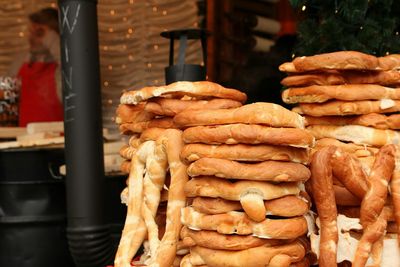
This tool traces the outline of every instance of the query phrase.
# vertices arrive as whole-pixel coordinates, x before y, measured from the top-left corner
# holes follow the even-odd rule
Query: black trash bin
[[[0,266],[15,267],[74,267],[68,248],[65,231],[66,221],[65,186],[62,180],[56,179],[58,171],[60,165],[64,164],[64,150],[60,148],[46,149],[31,148],[27,149],[0,150]]]

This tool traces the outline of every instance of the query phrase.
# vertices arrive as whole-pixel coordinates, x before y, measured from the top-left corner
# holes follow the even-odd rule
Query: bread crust
[[[118,124],[128,123],[139,122],[147,121],[151,120],[156,117],[156,114],[149,112],[144,110],[145,103],[141,103],[137,105],[129,105],[121,104],[117,107],[116,114],[116,121],[114,121]]]
[[[214,177],[209,177],[206,176],[202,177],[194,178],[185,183],[185,192],[187,197],[195,197],[199,196],[216,198],[219,197],[228,200],[232,200],[239,201],[243,193],[252,189],[256,190],[262,194],[264,200],[269,200],[279,198],[288,195],[295,195],[299,194],[300,190],[298,187],[297,183],[288,183],[274,184],[266,182],[256,181],[240,181],[232,183],[227,180]]]
[[[382,70],[379,64],[378,58],[374,56],[366,54],[356,51],[337,51],[339,52],[326,53],[310,56],[296,57],[292,62],[293,66],[285,65],[287,66],[282,65],[278,68],[282,71],[287,72],[292,72],[293,68],[297,72],[302,72],[329,69],[352,70]]]
[[[394,170],[395,164],[395,155],[396,149],[394,145],[384,145],[379,151],[377,155],[370,175],[368,179],[369,183],[369,188],[367,192],[362,201],[360,211],[360,217],[361,223],[365,229],[369,225],[375,221],[381,213],[387,198],[388,190],[388,185]]]
[[[215,109],[236,108],[242,106],[242,103],[234,100],[226,99],[222,99],[198,100],[185,100],[166,98],[158,97],[152,99],[148,101],[144,107],[144,110],[153,114],[160,116],[168,116],[172,117],[185,110],[189,110],[206,109],[211,110]]]
[[[183,93],[190,96],[203,96],[220,98],[229,99],[235,100],[243,103],[247,100],[247,96],[243,93],[237,90],[225,88],[218,84],[207,81],[193,82],[180,81],[165,86],[153,87],[145,87],[139,90],[134,90],[123,93],[120,99],[120,104],[136,104],[154,97],[158,97],[166,94],[175,93]]]
[[[307,126],[312,125],[335,125],[339,126],[350,125],[358,125],[376,128],[377,129],[382,129],[384,130],[389,129],[393,129],[397,130],[400,129],[400,114],[385,115],[385,114],[370,113],[362,115],[354,116],[325,116],[321,117],[305,116]]]
[[[387,99],[400,100],[400,89],[395,89],[374,84],[346,84],[344,85],[326,85],[322,86],[314,85],[306,87],[294,88],[288,88],[282,92],[282,98],[284,102],[289,104],[302,103],[322,103],[332,99],[347,101],[374,100]]]
[[[400,71],[396,70],[382,71],[351,71],[347,70],[342,72],[327,72],[327,71],[315,73],[307,73],[295,75],[291,75],[284,78],[281,82],[282,85],[288,87],[299,87],[315,85],[328,85],[351,84],[376,84],[386,86],[395,86],[400,84]]]
[[[225,159],[211,158],[202,158],[190,164],[188,168],[188,173],[190,177],[203,176],[215,176],[221,178],[246,180],[259,181],[282,182],[303,182],[309,179],[311,174],[308,168],[299,163],[272,161],[267,161],[256,163],[242,163]]]
[[[307,231],[307,222],[303,216],[284,219],[266,219],[261,222],[253,222],[244,212],[235,212],[235,211],[223,214],[211,215],[203,214],[196,211],[190,207],[185,207],[182,211],[182,215],[181,219],[184,225],[191,229],[202,230],[209,230],[216,231],[221,234],[225,234],[252,235],[260,238],[273,239],[293,239],[304,235]]]
[[[344,101],[335,100],[320,104],[314,103],[301,103],[296,107],[291,110],[301,114],[313,116],[317,117],[326,116],[360,115],[374,113],[391,113],[400,111],[400,101],[396,100],[389,100],[390,107],[385,105],[385,100],[375,101]]]
[[[305,148],[312,147],[314,144],[314,137],[309,133],[303,129],[287,128],[275,128],[258,125],[236,124],[232,124],[228,125],[208,126],[202,126],[192,127],[184,130],[183,137],[186,143],[224,144],[265,144],[290,146]]]
[[[367,146],[363,145],[359,145],[352,143],[345,143],[333,138],[323,138],[316,141],[316,144],[313,150],[317,151],[324,147],[331,146],[335,146],[348,153],[350,153],[354,155],[359,158],[364,157],[368,157],[373,156],[377,153],[379,149],[377,148]]]
[[[193,243],[198,246],[213,249],[220,249],[234,251],[242,250],[260,246],[273,246],[282,245],[289,242],[286,240],[264,239],[255,237],[250,235],[246,236],[234,235],[226,235],[220,234],[214,231],[204,231],[206,230],[196,231],[192,230],[184,226],[181,231],[181,237],[184,243],[192,244]]]
[[[324,267],[336,266],[336,260],[338,237],[337,220],[336,222],[337,215],[337,211],[333,184],[332,179],[332,169],[330,162],[332,156],[336,149],[335,147],[325,147],[314,154],[311,163],[312,178],[310,179],[311,183],[313,198],[317,209],[320,222],[321,236],[320,241],[319,266]]]
[[[277,267],[277,266],[284,267],[288,267],[290,263],[302,260],[305,254],[305,250],[302,244],[298,241],[293,241],[292,243],[280,246],[275,246],[271,247],[265,246],[261,246],[239,251],[235,251],[215,250],[197,246],[191,248],[191,254],[197,255],[201,258],[202,262],[208,266],[220,267],[224,267],[228,266],[233,267],[241,267],[245,266],[260,267],[266,266]],[[270,263],[275,259],[284,255],[288,255],[289,261],[288,263],[285,257],[285,263],[275,260],[272,266]],[[280,265],[275,265],[277,263]]]
[[[400,141],[400,133],[396,131],[391,130],[387,130],[375,129],[374,128],[356,125],[339,126],[329,125],[313,125],[306,128],[316,139],[327,138],[332,138],[344,141],[352,142],[356,144],[360,144],[369,145],[376,147],[381,147],[387,144],[398,144]]]
[[[205,125],[215,125],[239,123],[250,124],[258,124],[275,127],[304,128],[304,118],[293,112],[284,108],[279,105],[271,103],[265,103],[260,102],[256,103],[250,104],[237,108],[229,109],[201,110],[187,110],[177,114],[174,118],[174,123],[180,127],[198,126]]]
[[[168,117],[163,117],[165,118],[158,118],[148,121],[129,123],[124,123],[119,126],[119,129],[122,134],[129,135],[133,133],[141,133],[145,130],[149,128],[162,128],[167,129],[172,128],[176,129],[177,127],[173,124],[173,119]]]
[[[196,144],[186,144],[181,153],[181,157],[187,162],[192,162],[204,158],[220,158],[230,160],[244,161],[253,162],[269,160],[282,161],[288,161],[307,164],[309,160],[309,151],[306,149],[290,147],[269,145],[247,145],[243,144],[231,145],[218,145]]]
[[[311,202],[301,193],[300,196],[296,196],[292,195],[288,196],[285,196],[275,199],[263,201],[266,209],[266,215],[270,215],[286,217],[292,217],[304,215],[308,212]],[[227,200],[220,198],[199,197],[195,197],[191,205],[196,211],[206,214],[220,214],[232,211],[240,211],[242,208],[240,202]],[[305,192],[300,192],[305,194]]]

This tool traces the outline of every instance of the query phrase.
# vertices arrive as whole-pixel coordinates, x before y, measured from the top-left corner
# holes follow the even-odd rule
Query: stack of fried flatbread
[[[308,150],[314,143],[314,137],[305,131],[303,117],[278,105],[269,103],[255,103],[236,108],[208,110],[187,110],[175,115],[174,124],[180,128],[184,128],[183,137],[185,144],[180,156],[188,165],[188,174],[191,178],[185,186],[185,192],[190,201],[190,205],[182,210],[181,220],[184,226],[180,234],[184,244],[190,247],[190,253],[183,258],[180,266],[239,266],[243,267],[272,266],[308,266],[309,262],[306,256],[308,249],[308,242],[305,236],[307,232],[307,222],[304,216],[309,210],[310,203],[307,193],[302,190],[304,182],[310,178],[310,171],[304,164],[308,163],[309,157]]]
[[[317,139],[328,138],[380,147],[388,143],[399,143],[400,135],[396,130],[400,129],[400,114],[396,114],[400,111],[400,90],[396,86],[400,84],[400,55],[390,55],[378,58],[374,56],[352,51],[343,51],[313,56],[296,58],[292,62],[282,64],[279,69],[291,74],[281,82],[288,88],[282,92],[283,102],[291,104],[298,104],[294,111],[304,115],[306,119],[307,129],[312,132]],[[333,74],[337,79],[330,78]]]
[[[313,150],[314,154],[311,166],[312,176],[310,187],[317,210],[320,236],[312,235],[312,248],[319,256],[319,266],[334,266],[336,262],[351,261],[354,266],[365,266],[373,263],[377,266],[399,266],[400,256],[396,240],[400,222],[399,182],[396,161],[398,150],[393,144],[398,144],[400,136],[398,130],[400,126],[400,89],[396,89],[400,82],[400,55],[390,55],[383,57],[377,57],[353,51],[343,51],[313,56],[296,58],[291,62],[282,64],[279,69],[290,74],[281,83],[288,88],[281,94],[285,103],[298,104],[293,110],[305,116],[308,131],[318,139]]]
[[[145,251],[139,262],[148,266],[163,266],[168,267],[180,265],[180,259],[189,251],[179,239],[181,227],[180,217],[182,208],[186,205],[186,197],[184,193],[184,186],[187,181],[186,165],[180,160],[180,153],[183,147],[182,132],[173,122],[174,115],[186,110],[195,110],[202,108],[209,110],[217,108],[235,108],[241,106],[246,100],[246,94],[236,90],[225,88],[217,84],[209,82],[177,82],[167,86],[153,87],[146,87],[139,90],[124,93],[121,98],[121,104],[118,108],[116,121],[119,125],[122,134],[131,136],[128,145],[121,148],[120,153],[126,160],[121,167],[122,172],[129,173],[126,187],[121,194],[121,200],[128,205],[127,216],[115,260],[115,267],[128,267],[140,247],[144,245]]]

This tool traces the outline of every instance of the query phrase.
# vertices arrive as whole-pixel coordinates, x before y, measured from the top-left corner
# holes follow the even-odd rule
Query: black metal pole
[[[97,0],[59,0],[59,4],[61,47],[64,111],[65,143],[65,154],[67,175],[66,179],[67,211],[68,221],[67,234],[71,253],[77,266],[104,266],[110,262],[114,253],[108,226],[105,222],[103,211],[104,168],[103,157],[101,101],[99,55],[98,45],[97,4]]]

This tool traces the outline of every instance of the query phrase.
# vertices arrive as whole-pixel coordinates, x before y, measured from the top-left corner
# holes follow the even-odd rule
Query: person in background
[[[58,10],[51,8],[46,8],[29,15],[28,37],[29,43],[29,53],[21,56],[12,63],[8,75],[11,76],[16,76],[20,78],[22,83],[21,88],[19,108],[19,126],[25,127],[27,123],[36,122],[63,121],[63,115],[60,67],[60,48],[58,18]]]

